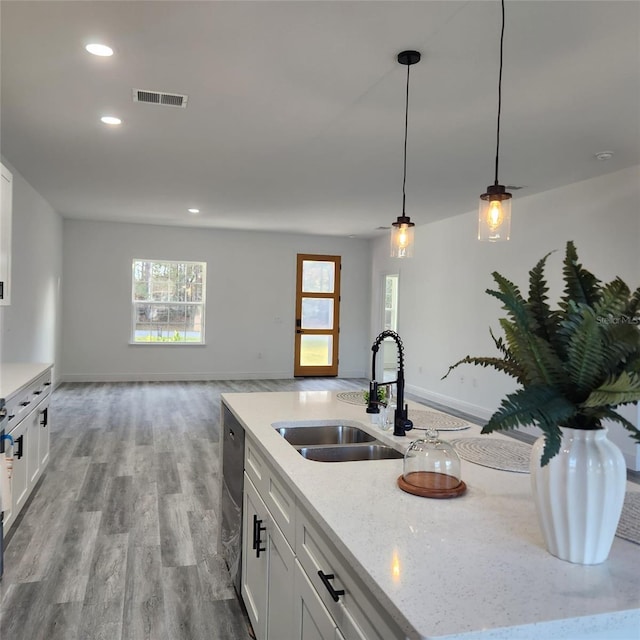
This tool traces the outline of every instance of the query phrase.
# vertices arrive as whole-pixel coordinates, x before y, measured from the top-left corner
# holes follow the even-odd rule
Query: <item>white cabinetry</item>
[[[295,557],[292,547],[293,537],[295,531],[292,518],[295,507],[295,501],[263,459],[250,441],[245,441],[245,465],[243,519],[242,587],[241,591],[257,640],[280,640],[292,638],[293,616],[292,612]],[[280,526],[291,533],[290,543]]]
[[[381,607],[374,605],[375,601],[362,582],[323,533],[320,528],[301,506],[296,514],[296,552],[297,558],[317,596],[334,621],[336,626],[347,640],[391,640],[395,638],[404,638],[404,634],[385,616],[381,612]]]
[[[11,292],[11,254],[12,232],[12,175],[4,165],[0,164],[0,305],[9,305]]]
[[[392,640],[406,637],[380,610],[375,600],[304,508],[296,502],[295,496],[257,448],[251,438],[245,439],[245,468],[244,485],[242,594],[257,640]]]
[[[26,447],[28,425],[26,421],[23,421],[9,433],[13,439],[13,444],[5,450],[5,455],[9,452],[9,457],[13,459],[13,466],[10,485],[11,489],[11,501],[10,505],[3,505],[4,511],[4,529],[6,534],[12,522],[16,517],[26,500],[28,493],[28,475]]]
[[[344,640],[344,636],[340,632],[317,592],[299,563],[296,561],[294,600],[295,638],[302,640]]]
[[[11,503],[3,505],[4,515],[4,531],[6,535],[42,474],[49,458],[50,432],[48,411],[51,383],[51,371],[49,367],[46,372],[19,389],[7,399],[7,419],[6,432],[11,438],[14,444],[5,443],[5,455],[12,463],[12,471],[10,483]]]

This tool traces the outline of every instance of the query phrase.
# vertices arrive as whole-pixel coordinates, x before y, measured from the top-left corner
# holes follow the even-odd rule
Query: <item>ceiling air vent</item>
[[[188,99],[188,95],[176,94],[146,90],[133,89],[133,101],[144,103],[175,107],[186,108]]]

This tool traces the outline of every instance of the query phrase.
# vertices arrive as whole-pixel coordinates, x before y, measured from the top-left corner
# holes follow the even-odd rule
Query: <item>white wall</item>
[[[0,308],[0,354],[3,362],[60,362],[60,353],[62,246],[62,219],[48,203],[32,188],[10,163],[3,158],[2,162],[13,173],[12,275],[11,306]]]
[[[368,356],[370,242],[365,240],[299,235],[286,235],[241,231],[230,231],[64,220],[64,313],[62,375],[64,380],[211,379],[283,378],[293,376],[295,316],[296,253],[313,253],[342,256],[342,289],[339,376],[360,377],[364,375]],[[131,319],[131,263],[134,258],[207,261],[206,346],[157,345],[130,345]]]
[[[527,291],[529,270],[549,251],[558,250],[547,261],[550,300],[555,303],[561,291],[561,266],[566,240],[574,240],[582,264],[601,279],[607,281],[619,276],[632,288],[640,286],[640,166],[532,196],[513,198],[512,241],[504,243],[481,243],[477,241],[477,210],[417,228],[414,259],[394,262],[388,256],[388,238],[378,239],[373,248],[372,289],[372,335],[378,331],[381,273],[395,270],[400,273],[399,332],[406,347],[407,389],[421,396],[485,419],[493,413],[504,395],[515,388],[514,380],[495,371],[469,365],[460,366],[444,381],[440,380],[451,364],[467,355],[497,355],[488,328],[499,334],[498,318],[504,315],[499,302],[484,291],[495,286],[490,272],[497,271]],[[640,468],[640,450],[622,428],[615,424],[610,435],[621,446],[631,468]],[[625,416],[638,424],[637,407],[625,408]],[[411,211],[412,218],[419,221],[419,211]]]

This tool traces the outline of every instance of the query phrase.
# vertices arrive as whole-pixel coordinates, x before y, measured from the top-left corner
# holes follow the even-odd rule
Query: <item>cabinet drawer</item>
[[[357,578],[326,537],[319,530],[306,513],[299,509],[296,521],[296,555],[300,563],[346,640],[388,640],[406,637],[392,621],[381,615],[382,607],[377,604],[361,581]],[[328,587],[319,575],[319,571],[334,577],[327,580],[335,591],[345,591],[335,601]]]
[[[294,548],[296,506],[295,497],[276,473],[265,460],[251,439],[247,438],[245,442],[245,471],[254,484],[276,523],[280,528],[290,546]]]
[[[27,392],[32,404],[35,405],[50,395],[51,389],[51,370],[48,370],[31,384]]]
[[[51,394],[51,370],[48,370],[34,381],[21,389],[7,401],[6,407],[7,411],[7,425],[6,430],[8,434],[41,402]]]

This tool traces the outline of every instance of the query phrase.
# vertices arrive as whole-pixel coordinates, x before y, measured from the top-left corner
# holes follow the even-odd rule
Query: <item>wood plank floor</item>
[[[5,573],[0,585],[0,638],[14,640],[240,640],[249,638],[247,622],[217,549],[219,461],[218,451],[220,396],[221,392],[345,389],[366,389],[366,380],[322,379],[152,383],[63,383],[51,397],[52,455],[46,473],[5,541]]]

